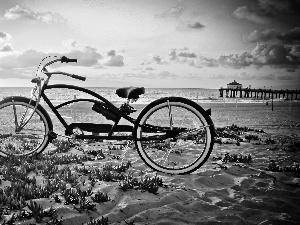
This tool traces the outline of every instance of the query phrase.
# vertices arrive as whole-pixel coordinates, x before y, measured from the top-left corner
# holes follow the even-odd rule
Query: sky
[[[41,60],[47,56],[65,56],[78,59],[78,63],[58,64],[49,68],[50,71],[62,71],[88,77],[84,82],[60,75],[52,76],[50,83],[62,83],[90,87],[113,87],[140,86],[152,88],[215,88],[224,87],[235,79],[245,87],[283,89],[300,89],[300,0],[157,0],[53,0],[49,1],[35,0],[0,0],[0,87],[15,87],[32,86],[30,79],[34,77]],[[42,74],[37,75],[41,77],[46,77]],[[42,62],[48,62],[49,58]]]

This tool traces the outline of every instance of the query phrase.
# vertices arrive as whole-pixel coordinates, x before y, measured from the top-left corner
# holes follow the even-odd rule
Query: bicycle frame
[[[106,104],[112,111],[118,115],[120,119],[123,118],[135,125],[136,125],[136,120],[128,116],[123,114],[119,109],[108,100],[102,96],[92,91],[85,88],[80,87],[71,85],[60,84],[52,85],[47,85],[47,83],[45,83],[42,89],[41,94],[42,97],[47,104],[65,128],[66,129],[66,133],[67,135],[71,135],[73,133],[71,128],[57,110],[62,107],[76,102],[85,101],[96,103],[99,103],[99,99],[100,100]],[[50,89],[54,89],[56,88],[65,88],[73,90],[76,90],[89,94],[97,99],[98,100],[90,99],[76,99],[69,101],[63,103],[56,106],[53,105],[47,96],[46,97],[45,91]],[[78,139],[101,139],[116,140],[133,139],[132,137],[126,136],[112,136],[113,130],[110,131],[112,132],[108,132],[108,136],[86,135],[76,135],[77,140]],[[116,128],[117,124],[118,124],[119,120],[118,120],[112,128]],[[100,126],[104,124],[99,124],[99,126]]]
[[[98,99],[106,104],[114,113],[118,115],[119,119],[115,123],[115,124],[108,128],[104,133],[108,133],[108,136],[88,135],[76,135],[75,138],[78,139],[87,139],[123,140],[135,140],[133,141],[139,140],[132,136],[119,135],[117,136],[112,136],[113,132],[118,132],[117,128],[119,127],[124,129],[120,132],[132,132],[134,127],[135,126],[140,126],[144,128],[153,132],[161,131],[162,132],[166,132],[165,138],[173,137],[181,131],[177,130],[167,130],[163,128],[155,127],[155,128],[143,125],[138,124],[135,119],[129,116],[125,115],[114,105],[108,100],[102,96],[88,89],[76,86],[70,85],[60,84],[52,85],[48,85],[45,83],[41,91],[41,96],[65,128],[66,130],[66,135],[73,135],[72,128],[72,124],[68,125],[67,123],[60,114],[57,109],[62,107],[76,102],[85,101],[96,103],[99,103]],[[97,100],[91,99],[76,99],[62,103],[56,106],[54,106],[46,95],[44,91],[50,89],[54,89],[56,88],[64,88],[81,91],[97,98]],[[118,125],[118,123],[121,118],[123,118],[133,124],[134,126],[126,125]],[[146,140],[163,140],[162,136],[158,137],[152,137]],[[103,126],[107,126],[107,124],[94,124],[92,125],[100,127]],[[84,125],[84,123],[79,123],[74,125],[80,125],[80,124]]]
[[[61,123],[65,128],[65,134],[74,138],[79,139],[95,139],[118,140],[142,140],[136,138],[132,135],[133,136],[118,135],[120,136],[111,136],[115,132],[129,132],[133,133],[134,128],[137,126],[141,127],[145,129],[144,131],[153,133],[160,132],[164,132],[167,134],[158,136],[153,136],[147,139],[143,138],[143,140],[162,140],[168,138],[173,138],[183,130],[175,130],[162,127],[155,127],[148,125],[141,125],[136,122],[137,120],[130,117],[128,113],[124,113],[109,101],[102,96],[88,89],[76,86],[62,84],[48,85],[49,80],[53,74],[61,74],[85,81],[85,78],[77,75],[63,72],[48,72],[46,67],[54,63],[59,61],[63,62],[77,62],[77,60],[62,57],[61,59],[56,59],[52,61],[45,64],[41,70],[47,77],[47,78],[41,88],[41,78],[36,78],[31,81],[38,84],[40,90],[36,107],[39,103],[40,97],[42,97],[47,104]],[[109,109],[108,113],[112,113],[117,117],[113,120],[115,123],[114,125],[108,124],[79,123],[73,123],[69,125],[67,123],[60,114],[57,109],[70,104],[81,101],[92,102],[96,104],[103,103]],[[98,100],[90,99],[76,99],[54,106],[46,95],[44,90],[54,89],[56,88],[65,88],[80,91],[88,94],[96,98]],[[85,130],[81,128],[85,125],[88,126],[93,126],[96,130],[102,127],[105,129],[100,132],[103,133],[107,133],[107,136],[89,135],[75,135],[72,130],[76,128],[83,130]],[[118,125],[121,118],[123,118],[135,126],[125,125]],[[51,130],[49,135],[56,139],[57,134],[52,131]],[[89,131],[86,128],[85,131]]]

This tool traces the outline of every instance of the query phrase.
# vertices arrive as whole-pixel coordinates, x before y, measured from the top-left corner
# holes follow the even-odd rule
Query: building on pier
[[[242,84],[241,84],[237,82],[236,81],[235,79],[233,82],[227,84],[227,88],[230,89],[242,89]]]

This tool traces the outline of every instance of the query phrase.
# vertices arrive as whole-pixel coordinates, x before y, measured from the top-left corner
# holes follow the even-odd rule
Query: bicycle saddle
[[[140,97],[138,96],[145,93],[145,88],[143,87],[123,87],[125,88],[120,88],[116,90],[116,94],[120,97],[123,98],[132,99],[136,99]]]

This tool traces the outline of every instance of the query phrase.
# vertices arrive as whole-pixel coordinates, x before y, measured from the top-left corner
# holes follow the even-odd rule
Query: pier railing
[[[220,97],[235,98],[239,97],[240,98],[255,98],[259,99],[274,98],[283,98],[293,100],[298,100],[298,94],[300,94],[300,90],[290,90],[286,89],[286,90],[263,89],[239,88],[235,88],[237,89],[231,88],[222,88],[222,86],[219,90],[220,94]]]

